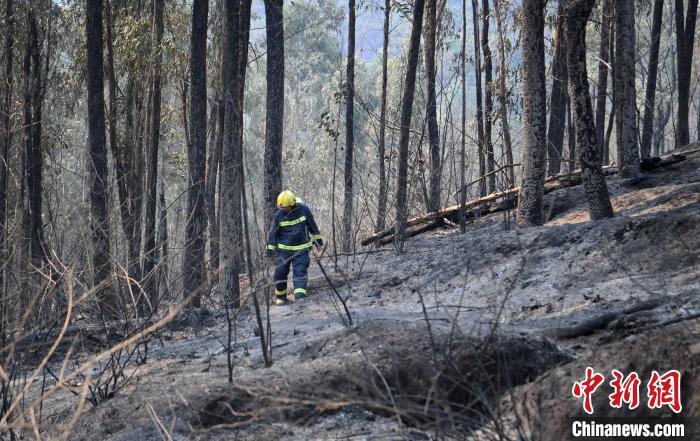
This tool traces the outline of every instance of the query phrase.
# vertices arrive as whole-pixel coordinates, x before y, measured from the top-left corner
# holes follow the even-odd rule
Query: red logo
[[[596,390],[604,381],[604,376],[599,373],[595,373],[591,367],[587,367],[584,381],[574,383],[572,390],[573,396],[579,398],[583,397],[583,408],[586,413],[591,414],[593,413],[592,398],[591,400],[592,395]]]
[[[613,368],[612,373],[614,378],[610,383],[614,390],[614,392],[609,395],[610,402],[610,406],[614,408],[621,408],[623,403],[627,403],[630,410],[636,409],[639,405],[639,388],[641,381],[637,373],[633,372],[625,378],[623,374]]]
[[[682,409],[680,397],[680,383],[681,375],[679,371],[675,370],[671,370],[661,376],[657,371],[652,371],[652,376],[647,386],[648,392],[648,406],[650,409],[661,408],[666,405],[676,413],[680,413]]]
[[[670,370],[662,375],[653,370],[647,385],[647,405],[649,409],[658,409],[668,406],[674,413],[680,413],[682,409],[680,391],[681,373],[676,370]],[[620,371],[614,369],[611,371],[613,378],[609,383],[613,390],[609,397],[609,403],[612,408],[621,408],[625,403],[630,411],[639,407],[641,378],[637,373],[633,372],[626,376]],[[592,367],[586,367],[584,380],[573,383],[572,393],[575,398],[583,398],[583,409],[588,415],[593,414],[592,396],[605,381],[605,377],[600,373],[595,372]]]

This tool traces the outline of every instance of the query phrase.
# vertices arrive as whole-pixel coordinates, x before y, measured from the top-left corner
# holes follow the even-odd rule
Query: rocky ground
[[[353,327],[346,327],[334,306],[330,286],[314,267],[309,298],[285,307],[270,307],[273,366],[264,369],[254,316],[248,308],[239,313],[235,335],[233,384],[227,382],[225,314],[213,308],[197,329],[185,325],[172,327],[151,343],[148,362],[137,367],[126,387],[95,408],[87,404],[72,430],[71,439],[138,440],[185,439],[507,439],[560,440],[568,434],[567,417],[581,414],[580,403],[571,396],[571,386],[588,365],[600,370],[680,370],[683,375],[683,416],[699,416],[700,397],[698,377],[700,312],[700,154],[694,153],[683,162],[648,173],[633,182],[611,177],[608,181],[616,218],[589,223],[581,187],[560,190],[547,195],[549,221],[542,227],[523,230],[505,229],[502,213],[481,219],[460,236],[455,229],[442,230],[407,241],[404,254],[397,255],[391,247],[340,259],[338,273],[329,258],[322,261],[352,315]],[[80,399],[64,390],[44,403],[43,416],[48,436],[58,436]],[[600,415],[620,413],[599,401]]]

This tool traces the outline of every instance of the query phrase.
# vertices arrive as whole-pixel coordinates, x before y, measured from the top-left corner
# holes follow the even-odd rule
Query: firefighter
[[[310,209],[288,189],[278,195],[277,202],[278,210],[273,217],[267,239],[267,254],[271,259],[274,255],[276,268],[274,274],[276,300],[275,304],[279,306],[287,304],[287,278],[290,268],[290,263],[293,268],[293,280],[295,300],[302,300],[306,295],[307,291],[308,269],[310,262],[309,251],[313,244],[320,249],[324,246],[321,236]]]

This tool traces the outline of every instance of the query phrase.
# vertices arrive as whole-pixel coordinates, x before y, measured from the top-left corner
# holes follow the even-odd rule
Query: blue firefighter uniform
[[[286,302],[287,278],[291,265],[293,269],[293,280],[295,299],[305,298],[308,278],[308,268],[310,263],[309,250],[313,243],[322,247],[322,240],[317,225],[309,208],[302,204],[298,203],[286,210],[280,208],[273,217],[267,240],[267,252],[269,256],[276,251],[275,261],[276,267],[274,274],[275,288],[278,304]]]

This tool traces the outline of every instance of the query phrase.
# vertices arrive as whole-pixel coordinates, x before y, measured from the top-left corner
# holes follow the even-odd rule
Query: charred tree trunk
[[[110,251],[108,197],[108,176],[104,105],[103,51],[102,36],[102,0],[88,0],[86,9],[87,65],[88,123],[88,162],[90,210],[94,249],[93,254],[94,275],[93,284],[98,288],[97,295],[101,311],[105,316],[117,316],[117,302],[110,285],[111,272]]]
[[[158,266],[160,270],[156,288],[158,293],[165,291],[166,293],[169,288],[168,279],[169,281],[169,272],[168,257],[169,253],[168,232],[167,210],[165,196],[165,183],[162,177],[160,179],[159,205],[160,217],[159,215],[158,238],[158,249],[161,250],[161,254],[158,260],[159,262]]]
[[[690,140],[689,135],[689,111],[690,89],[691,74],[693,61],[693,54],[698,3],[698,0],[688,0],[688,9],[684,19],[684,0],[675,0],[675,7],[677,72],[678,102],[676,128],[676,148],[681,147],[688,144]]]
[[[141,281],[141,266],[142,216],[143,170],[144,166],[143,161],[142,135],[141,134],[144,118],[141,117],[144,99],[139,92],[141,88],[136,84],[133,72],[130,72],[127,82],[126,101],[125,141],[120,145],[119,157],[121,157],[122,166],[126,172],[125,178],[128,190],[127,196],[128,218],[129,222],[126,228],[129,253],[129,265],[128,272],[133,275],[134,281]],[[132,291],[135,297],[142,300],[143,295],[140,284],[136,291]]]
[[[569,91],[570,103],[573,110],[576,136],[576,143],[581,165],[583,186],[589,209],[590,219],[595,220],[609,218],[614,216],[600,159],[595,130],[594,117],[590,95],[587,69],[586,64],[586,25],[596,0],[567,0],[564,12],[568,70],[569,78]]]
[[[126,179],[127,171],[123,156],[120,151],[117,136],[117,99],[116,92],[117,86],[114,68],[113,29],[113,20],[111,3],[109,0],[105,0],[105,13],[106,41],[107,57],[106,64],[108,83],[109,100],[108,107],[108,122],[109,142],[114,161],[116,181],[119,199],[119,207],[122,227],[127,238],[130,237],[129,226],[129,218],[128,189]]]
[[[484,138],[486,153],[486,167],[488,187],[488,192],[492,193],[496,191],[495,161],[492,140],[493,112],[492,56],[489,44],[489,23],[490,19],[489,0],[483,0],[482,7],[482,24],[483,22],[481,41],[483,55],[485,96],[484,125]]]
[[[566,47],[563,28],[564,14],[562,1],[560,2],[557,13],[558,17],[557,21],[554,51],[552,65],[552,82],[550,108],[549,125],[547,135],[548,157],[548,168],[547,175],[553,175],[559,173],[561,169],[561,162],[563,151],[563,144],[566,119],[567,80]]]
[[[0,149],[0,265],[3,265],[0,269],[0,344],[4,346],[6,342],[6,327],[7,305],[6,292],[4,288],[5,272],[8,257],[7,234],[7,206],[9,166],[9,149],[12,141],[10,119],[12,109],[13,71],[14,19],[13,0],[6,0],[5,7],[5,41],[4,45],[5,65],[2,94],[3,99],[0,117],[2,134]]]
[[[499,101],[501,125],[503,133],[503,139],[505,147],[507,185],[509,188],[515,185],[514,180],[513,158],[512,145],[508,118],[507,97],[506,83],[507,75],[507,65],[505,49],[505,41],[504,32],[501,15],[501,8],[506,5],[499,0],[494,0],[495,15],[496,21],[498,41],[499,65],[499,78],[498,82],[499,88]]]
[[[406,75],[401,105],[401,120],[398,150],[398,169],[396,202],[397,212],[397,233],[396,237],[399,242],[399,251],[401,251],[400,241],[404,238],[406,221],[408,214],[407,206],[408,186],[407,177],[408,173],[408,150],[410,138],[410,132],[417,66],[424,7],[424,0],[415,0],[414,4],[413,19],[406,69]]]
[[[158,156],[160,132],[161,101],[161,69],[162,55],[161,42],[163,31],[163,14],[164,0],[155,0],[153,12],[154,16],[153,43],[154,59],[151,76],[150,107],[148,120],[147,147],[146,205],[144,254],[144,265],[143,274],[145,279],[144,286],[150,307],[154,312],[158,306],[157,278],[155,270],[157,263],[157,237],[156,223],[157,201],[158,165]]]
[[[22,186],[21,271],[20,278],[22,282],[20,290],[26,301],[33,301],[40,292],[42,270],[30,271],[30,261],[33,268],[42,268],[45,254],[43,246],[42,207],[42,180],[43,158],[41,147],[41,111],[42,107],[41,74],[37,23],[33,6],[28,4],[26,25],[27,33],[23,61],[24,85],[23,107],[24,121],[24,129],[22,165]],[[39,303],[33,307],[40,311],[43,305]]]
[[[223,111],[224,103],[220,98],[217,98],[210,115],[211,121],[210,125],[212,133],[209,150],[207,158],[206,175],[206,201],[207,223],[209,234],[209,266],[211,270],[211,285],[218,283],[219,245],[218,210],[216,200],[217,178],[219,172],[223,141],[223,121],[225,116]],[[223,96],[223,84],[219,84],[220,96]],[[222,83],[221,78],[218,82]],[[223,64],[223,57],[221,61]]]
[[[604,151],[605,118],[607,105],[608,89],[608,75],[609,71],[608,64],[610,60],[611,33],[613,9],[612,0],[603,0],[601,24],[600,27],[600,45],[598,61],[598,78],[597,82],[598,86],[596,100],[596,112],[595,117],[597,145],[600,149],[599,156],[604,164],[608,164]]]
[[[31,251],[30,240],[31,236],[28,205],[26,200],[27,188],[28,160],[27,153],[31,148],[32,129],[31,92],[32,88],[31,79],[31,40],[27,37],[25,40],[22,64],[22,112],[23,116],[22,129],[21,167],[19,204],[20,232],[18,240],[20,252],[20,288],[21,310],[25,310],[31,303],[31,296],[29,284],[29,263]],[[29,20],[28,16],[26,23],[29,28]]]
[[[436,64],[437,4],[437,0],[427,0],[425,35],[425,58],[426,92],[427,97],[426,110],[426,115],[428,130],[428,136],[430,159],[430,192],[428,202],[428,211],[431,212],[440,209],[440,196],[441,174],[439,132],[437,117],[436,88]]]
[[[139,268],[140,236],[135,236],[135,230],[134,189],[130,182],[134,179],[129,175],[137,173],[133,168],[133,158],[129,143],[131,142],[131,131],[133,127],[133,117],[130,113],[133,105],[133,80],[130,76],[127,86],[127,137],[129,141],[119,145],[117,134],[117,87],[114,69],[113,28],[113,18],[110,1],[105,1],[105,8],[107,59],[106,65],[107,71],[109,99],[108,110],[108,123],[110,149],[113,157],[119,202],[119,209],[122,227],[128,246],[127,264],[128,282],[133,297],[137,299],[137,303],[142,301],[140,293],[140,272]]]
[[[613,71],[614,78],[613,91],[617,117],[617,143],[619,174],[623,177],[633,177],[638,174],[640,165],[637,140],[635,77],[635,9],[633,0],[619,0],[615,3],[615,25],[616,29],[615,38],[615,63]]]
[[[379,138],[378,142],[379,158],[379,192],[377,214],[376,232],[385,229],[385,223],[387,204],[388,188],[385,161],[386,152],[385,148],[386,128],[387,94],[388,72],[388,53],[391,4],[390,0],[385,0],[384,14],[383,37],[382,64],[382,76]]]
[[[43,156],[41,144],[42,126],[42,104],[43,100],[42,87],[42,64],[40,58],[37,23],[34,10],[28,10],[27,22],[28,36],[25,57],[25,75],[29,75],[26,80],[30,90],[25,90],[25,146],[25,160],[28,202],[27,209],[27,237],[29,241],[32,262],[35,267],[40,268],[46,259],[46,252],[44,245],[42,214],[42,190]]]
[[[354,142],[354,68],[355,46],[355,0],[349,0],[348,5],[349,12],[348,27],[348,47],[346,77],[346,101],[345,138],[346,144],[344,166],[344,200],[343,223],[343,250],[346,252],[351,252],[353,248],[352,220],[353,198],[353,164]]]
[[[206,283],[206,272],[204,263],[206,218],[204,207],[205,197],[207,100],[206,91],[206,60],[208,0],[194,0],[192,22],[190,76],[191,91],[190,104],[190,124],[188,148],[188,161],[189,169],[185,247],[182,270],[184,297],[192,296],[191,305],[195,308],[201,307],[201,293]]]
[[[461,103],[462,107],[461,112],[461,139],[460,162],[460,191],[458,195],[460,204],[459,217],[460,232],[463,234],[466,233],[466,211],[465,206],[467,195],[467,190],[465,186],[466,160],[466,40],[467,18],[467,5],[466,0],[462,0],[462,31],[460,60],[461,76]]]
[[[610,144],[615,117],[616,109],[615,101],[613,96],[607,128],[605,129],[603,151],[602,150],[603,164],[608,166],[610,162]],[[615,66],[615,33],[614,20],[613,18],[614,12],[610,12],[612,13],[610,20],[611,26],[609,42],[609,50],[610,66]],[[603,112],[602,118],[604,126],[605,116]]]
[[[214,183],[216,189],[212,188],[212,191],[218,191],[217,195],[214,201],[215,205],[214,210],[214,217],[209,226],[213,240],[211,242],[212,264],[215,274],[215,279],[217,283],[219,279],[220,249],[220,220],[221,198],[221,189],[222,159],[225,136],[224,128],[225,122],[225,105],[224,98],[225,94],[222,89],[218,111],[217,138],[217,146],[218,182]],[[219,80],[223,82],[223,77]]]
[[[614,102],[609,116],[605,136],[604,135],[603,158],[603,164],[608,165],[609,163],[610,143],[612,136],[616,111],[616,106],[615,108]]]
[[[236,68],[238,109],[237,114],[237,119],[238,141],[241,146],[241,152],[243,152],[243,112],[246,72],[247,74],[248,53],[252,0],[241,0],[240,12],[238,20],[240,32],[240,42],[238,46],[238,51]],[[243,190],[244,180],[244,164],[242,159],[240,165],[240,183],[242,190],[242,201],[246,198]]]
[[[224,142],[222,154],[220,196],[220,250],[219,275],[222,295],[235,307],[240,303],[240,293],[239,274],[243,268],[242,243],[241,190],[239,183],[239,167],[242,160],[242,146],[237,141],[237,113],[236,68],[240,29],[238,19],[240,12],[240,0],[226,0],[224,4],[224,35],[222,77],[224,92],[225,119],[224,124]]]
[[[0,288],[4,279],[4,271],[7,248],[6,243],[7,199],[9,169],[9,151],[11,143],[11,133],[10,118],[12,110],[13,74],[14,20],[13,0],[6,0],[5,7],[5,42],[4,46],[5,62],[2,95],[3,99],[0,114],[2,142],[0,146],[0,263],[2,267],[0,271]],[[0,310],[0,337],[4,336],[3,331],[4,310]],[[0,308],[4,307],[3,303]]]
[[[481,47],[479,37],[479,32],[478,7],[477,0],[472,0],[472,12],[473,30],[474,52],[475,76],[476,112],[477,136],[479,163],[479,176],[482,177],[479,187],[479,192],[480,196],[485,196],[487,191],[486,180],[486,158],[484,138],[483,92],[482,90],[481,63]]]
[[[661,30],[663,11],[663,0],[655,0],[654,4],[651,35],[651,45],[649,57],[649,64],[646,88],[642,135],[640,150],[641,159],[649,158],[651,154],[651,147],[653,132],[653,124],[655,104],[655,97],[658,67]]]
[[[264,198],[265,204],[264,215],[266,220],[271,219],[276,209],[276,197],[282,190],[282,157],[284,110],[284,37],[283,14],[283,0],[265,0],[267,55],[267,67],[266,78],[267,84],[266,107],[266,127],[264,169]]]
[[[672,103],[669,99],[666,103],[659,103],[657,111],[655,112],[657,123],[656,125],[657,129],[654,133],[654,156],[659,156],[664,152],[665,140],[665,128],[671,116]]]
[[[541,225],[543,221],[542,214],[543,189],[545,174],[546,138],[546,91],[544,61],[544,14],[545,0],[524,0],[521,12],[521,18],[523,25],[522,35],[523,59],[522,73],[523,77],[523,113],[524,143],[521,188],[519,195],[517,214],[517,226],[521,228],[530,226]]]
[[[209,135],[207,151],[205,178],[205,207],[207,219],[208,236],[209,252],[206,262],[209,276],[209,282],[212,287],[218,284],[219,256],[219,226],[218,222],[219,208],[217,201],[217,182],[219,178],[221,157],[223,146],[223,127],[225,115],[225,105],[223,101],[224,89],[222,76],[224,59],[222,47],[224,35],[223,19],[222,18],[214,32],[214,42],[213,47],[218,50],[218,69],[213,82],[213,87],[216,92],[210,111],[207,130]],[[223,2],[218,2],[216,15],[223,18]]]
[[[567,161],[568,165],[567,169],[569,173],[570,173],[577,169],[576,163],[577,155],[576,149],[577,149],[575,132],[574,125],[575,125],[572,116],[572,106],[570,98],[567,93],[566,106],[567,132],[568,153],[568,159]]]
[[[219,273],[221,292],[234,308],[240,306],[240,291],[239,274],[243,268],[243,256],[242,194],[243,150],[242,127],[243,95],[247,57],[248,34],[250,23],[250,0],[226,0],[224,4],[224,60],[222,77],[224,84],[225,121],[224,128],[224,142],[222,158],[222,172],[220,178],[220,254]]]
[[[219,148],[222,143],[223,128],[220,124],[220,109],[224,106],[223,99],[223,82],[221,77],[222,73],[223,57],[222,45],[224,36],[223,21],[223,2],[218,2],[216,6],[216,10],[213,14],[217,23],[213,31],[211,59],[217,60],[211,63],[215,66],[215,73],[211,85],[214,92],[209,110],[207,124],[207,138],[204,192],[204,208],[206,215],[206,235],[205,268],[210,288],[218,285],[218,246],[219,236],[217,220],[218,210],[217,201],[217,180],[219,173],[219,166],[221,154]]]

